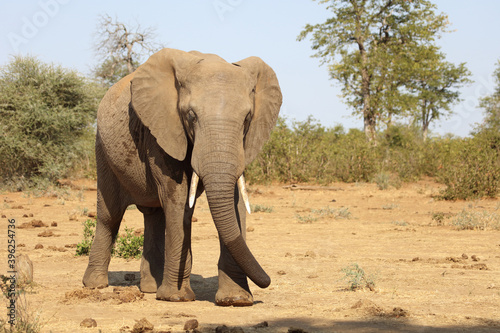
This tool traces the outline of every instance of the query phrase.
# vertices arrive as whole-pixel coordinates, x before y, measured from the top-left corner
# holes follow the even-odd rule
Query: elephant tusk
[[[245,204],[246,209],[249,214],[251,214],[251,209],[249,201],[248,195],[245,184],[245,180],[243,175],[242,174],[238,180],[238,187],[241,193],[242,198]]]
[[[193,171],[190,188],[189,197],[189,208],[191,208],[193,207],[196,195],[199,178],[197,174]]]

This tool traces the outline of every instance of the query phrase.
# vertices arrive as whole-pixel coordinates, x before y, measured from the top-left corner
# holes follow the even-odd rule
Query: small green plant
[[[354,263],[342,269],[342,271],[345,275],[341,280],[347,280],[348,285],[348,289],[353,291],[361,289],[367,288],[372,291],[375,289],[375,275],[367,275],[363,269],[356,263]]]
[[[391,223],[396,225],[399,226],[408,226],[408,223],[405,221],[392,221]]]
[[[492,213],[485,211],[464,210],[459,213],[454,216],[451,221],[451,225],[458,230],[485,230],[489,229],[496,230],[500,230],[500,215],[494,212]]]
[[[94,239],[95,234],[96,220],[94,219],[87,219],[87,220],[83,222],[83,241],[77,244],[76,253],[77,256],[88,255]]]
[[[443,225],[443,224],[445,217],[445,213],[441,212],[434,212],[432,215],[432,220],[436,222],[439,226]]]
[[[373,179],[373,182],[376,183],[379,190],[385,190],[389,188],[390,184],[390,176],[389,174],[384,172],[379,172],[381,173],[376,174]]]
[[[303,216],[299,214],[296,214],[296,219],[297,219],[299,223],[306,223],[306,224],[314,222],[318,220],[319,220],[319,218],[314,216],[311,214],[310,214]]]
[[[303,216],[296,214],[296,219],[301,223],[311,223],[319,220],[323,218],[346,219],[351,219],[351,213],[348,207],[343,207],[338,209],[327,207],[326,208],[316,209],[312,209],[310,214]]]
[[[113,251],[113,255],[117,257],[121,257],[126,259],[131,258],[137,258],[141,256],[144,243],[144,235],[137,236],[133,234],[133,229],[125,227],[125,235],[121,236],[116,239],[115,246]]]
[[[274,208],[272,206],[260,205],[251,205],[251,211],[254,212],[259,212],[272,213]]]
[[[381,172],[374,175],[373,182],[376,183],[379,190],[386,190],[390,188],[391,186],[397,189],[401,188],[401,179],[397,176],[393,176],[389,173],[385,172]]]
[[[384,210],[392,210],[398,208],[399,206],[398,204],[390,203],[392,204],[383,205],[382,208]]]

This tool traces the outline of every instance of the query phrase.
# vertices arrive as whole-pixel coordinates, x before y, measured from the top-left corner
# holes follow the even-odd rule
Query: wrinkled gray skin
[[[220,305],[253,305],[253,298],[247,282],[247,276],[260,287],[265,288],[270,284],[270,279],[250,252],[245,241],[245,205],[235,184],[247,165],[255,158],[275,125],[282,99],[278,81],[272,69],[257,57],[250,57],[232,65],[215,55],[169,49],[163,49],[152,56],[132,74],[122,79],[107,92],[99,107],[97,120],[96,150],[98,183],[97,204],[97,228],[83,282],[86,287],[97,288],[108,286],[108,269],[112,246],[127,206],[135,204],[144,215],[145,233],[143,257],[141,263],[141,291],[156,292],[157,299],[172,301],[190,301],[196,299],[190,285],[191,262],[191,220],[194,208],[188,205],[189,186],[193,171],[200,177],[197,196],[205,190],[213,219],[219,234],[221,252],[218,265],[219,287],[215,302]]]

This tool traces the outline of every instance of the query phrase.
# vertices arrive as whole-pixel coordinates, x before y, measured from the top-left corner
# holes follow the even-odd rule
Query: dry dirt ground
[[[110,287],[93,293],[83,290],[81,280],[87,264],[88,257],[76,257],[74,245],[82,240],[82,222],[89,218],[83,213],[95,211],[96,192],[94,183],[87,181],[73,181],[72,189],[42,196],[24,193],[0,193],[0,253],[2,272],[7,271],[7,218],[15,218],[17,225],[39,219],[49,227],[17,229],[17,254],[28,254],[34,265],[34,286],[26,297],[28,312],[39,317],[43,332],[130,332],[138,320],[145,318],[159,331],[183,332],[184,322],[196,318],[201,332],[213,332],[217,326],[225,324],[235,332],[268,332],[302,332],[349,332],[500,332],[500,232],[492,230],[480,231],[475,230],[459,231],[452,228],[447,217],[441,226],[432,217],[434,213],[454,214],[466,209],[494,211],[499,208],[499,200],[445,202],[434,198],[440,186],[430,181],[407,184],[399,189],[379,190],[375,184],[333,184],[330,189],[298,190],[286,189],[281,186],[250,186],[250,198],[253,205],[272,207],[272,212],[257,212],[248,217],[248,245],[271,277],[272,283],[268,289],[259,289],[252,284],[255,302],[254,306],[245,308],[218,308],[214,303],[219,245],[205,198],[200,198],[195,213],[197,221],[193,223],[193,251],[194,259],[192,285],[198,300],[187,303],[174,303],[157,301],[154,294],[134,294],[135,286],[121,289],[117,286],[138,284],[140,261],[112,258],[110,266]],[[342,269],[356,262],[369,275],[374,275],[374,287],[351,292]],[[138,229],[142,227],[142,216],[136,208],[126,212],[122,226]],[[351,214],[349,219],[336,219],[324,212],[342,209]],[[79,324],[88,317],[96,320],[97,328],[82,328]],[[45,231],[53,231],[50,237],[38,236]],[[266,320],[269,327],[254,326]],[[36,244],[43,244],[43,249],[35,249]]]

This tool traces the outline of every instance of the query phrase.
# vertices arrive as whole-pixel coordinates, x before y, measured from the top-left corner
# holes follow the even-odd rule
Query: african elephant
[[[282,94],[274,71],[258,57],[250,57],[235,63],[229,63],[215,55],[169,49],[163,49],[153,55],[133,73],[125,77],[109,89],[99,106],[97,118],[96,150],[97,168],[97,224],[95,238],[90,252],[89,263],[83,278],[84,285],[91,288],[108,286],[108,269],[112,246],[127,206],[135,204],[144,216],[145,234],[140,287],[143,292],[156,292],[156,299],[172,301],[190,301],[196,299],[190,285],[191,262],[191,221],[196,199],[204,190],[220,241],[221,252],[218,264],[219,287],[216,296],[217,305],[253,305],[253,297],[248,286],[247,275],[258,287],[265,288],[270,284],[270,279],[249,250],[245,241],[245,206],[248,210],[243,173],[245,168],[256,156],[269,136],[276,122],[282,101]]]

